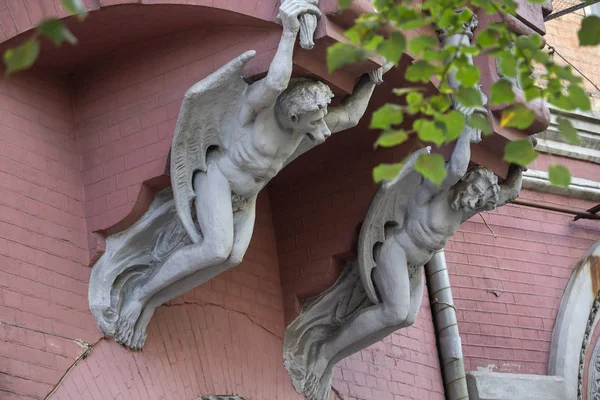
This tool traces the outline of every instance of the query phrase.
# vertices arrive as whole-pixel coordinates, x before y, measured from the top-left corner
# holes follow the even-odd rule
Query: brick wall
[[[563,56],[573,64],[597,86],[600,86],[600,71],[597,66],[600,65],[600,48],[597,46],[579,46],[579,41],[577,34],[581,26],[582,19],[586,16],[584,10],[579,10],[549,21],[545,22],[546,32],[545,38],[548,44],[554,47]],[[584,80],[584,87],[591,96],[593,110],[600,111],[600,92],[589,81]],[[552,59],[560,65],[567,65],[564,61],[555,54]],[[577,75],[576,71],[573,72]]]
[[[508,205],[483,215],[490,227],[477,215],[465,222],[447,245],[446,252],[457,309],[467,370],[485,369],[502,372],[546,374],[552,331],[562,295],[573,268],[578,261],[600,237],[600,225],[598,221],[586,220],[572,221],[571,215],[513,205]],[[574,175],[588,179],[597,179],[599,169],[598,164],[552,156],[541,155],[530,167],[545,170],[549,163],[565,164]],[[579,210],[585,210],[596,204],[590,202],[549,194],[523,190],[519,198],[531,202]]]
[[[72,340],[77,338],[88,341],[95,341],[99,335],[87,306],[87,283],[89,276],[87,244],[85,240],[84,198],[81,186],[80,161],[73,132],[71,103],[66,80],[30,73],[23,76],[0,80],[0,398],[42,398],[60,378],[80,349]]]

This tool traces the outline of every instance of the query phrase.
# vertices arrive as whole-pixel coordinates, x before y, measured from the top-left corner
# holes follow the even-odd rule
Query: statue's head
[[[287,88],[278,98],[275,107],[276,116],[280,125],[287,131],[297,134],[306,134],[314,141],[321,144],[331,133],[323,118],[327,115],[327,108],[334,95],[328,86],[321,82],[303,78],[291,79]]]
[[[496,207],[500,188],[497,177],[491,170],[478,166],[470,169],[454,187],[454,197],[451,204],[451,208],[455,210],[461,209],[467,211],[489,211]]]

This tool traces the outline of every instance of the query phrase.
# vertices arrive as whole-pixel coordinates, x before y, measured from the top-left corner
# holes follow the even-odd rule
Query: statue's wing
[[[372,278],[372,270],[376,267],[375,252],[384,242],[386,238],[386,228],[397,226],[402,228],[408,204],[415,189],[421,180],[421,176],[414,168],[415,160],[423,153],[429,153],[431,148],[427,147],[413,153],[405,162],[395,179],[385,182],[380,186],[371,203],[360,232],[358,250],[358,262],[363,286],[370,300],[376,304],[380,302]]]
[[[242,71],[247,62],[255,56],[256,51],[248,51],[228,63],[194,85],[186,93],[180,111],[176,126],[171,149],[171,180],[177,213],[187,233],[194,242],[199,242],[200,236],[192,217],[191,203],[195,197],[193,186],[193,175],[198,171],[206,171],[207,167],[206,155],[210,147],[216,146],[225,150],[229,142],[231,132],[223,128],[228,119],[234,118],[241,98],[248,86],[242,76]]]

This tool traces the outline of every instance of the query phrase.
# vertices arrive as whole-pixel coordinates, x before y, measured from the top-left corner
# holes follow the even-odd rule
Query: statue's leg
[[[382,302],[360,310],[330,338],[323,343],[313,368],[309,373],[314,376],[307,378],[315,384],[314,380],[320,381],[322,375],[329,365],[331,369],[335,363],[359,350],[379,341],[404,325],[409,311],[410,303],[410,284],[406,256],[404,251],[395,240],[388,240],[382,247],[377,265],[373,272],[374,282]]]
[[[223,175],[214,161],[209,163],[206,173],[197,173],[194,179],[194,189],[202,195],[196,197],[196,212],[203,238],[202,242],[183,247],[172,253],[151,277],[138,283],[125,299],[125,303],[120,311],[116,339],[121,342],[126,343],[131,342],[135,324],[141,312],[142,308],[153,295],[180,280],[196,272],[206,268],[222,264],[230,255],[233,245],[233,215],[231,203],[231,192],[229,181]]]
[[[231,252],[229,257],[225,262],[220,265],[206,268],[196,272],[174,283],[155,294],[146,304],[135,326],[134,334],[130,343],[126,343],[130,348],[141,349],[143,346],[147,337],[147,326],[157,307],[197,287],[218,275],[236,266],[241,262],[251,240],[255,219],[255,211],[256,199],[250,199],[245,210],[236,212],[233,217],[234,223],[234,240]]]
[[[424,266],[413,267],[409,267],[410,287],[410,305],[408,313],[404,326],[411,326],[415,321],[422,304],[424,284],[425,280],[424,275]]]

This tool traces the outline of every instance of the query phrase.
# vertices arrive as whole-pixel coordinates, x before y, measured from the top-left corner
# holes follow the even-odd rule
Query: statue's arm
[[[331,132],[334,133],[348,129],[357,125],[365,112],[374,89],[376,85],[367,75],[363,75],[355,87],[352,94],[343,99],[339,106],[330,108],[328,113],[324,119]]]
[[[330,108],[325,120],[331,132],[334,133],[348,129],[356,126],[364,114],[366,110],[376,85],[381,84],[383,75],[393,67],[393,63],[385,62],[383,66],[369,73],[362,76],[357,84],[354,88],[352,94],[343,99],[339,106]]]
[[[274,105],[277,98],[287,87],[292,74],[294,45],[300,28],[299,15],[305,13],[309,13],[320,16],[320,12],[317,6],[298,0],[290,0],[281,5],[279,14],[283,27],[283,31],[278,48],[265,78],[249,86],[244,107],[244,115],[248,116],[256,113],[262,109]]]
[[[456,142],[451,158],[446,164],[446,176],[438,188],[431,180],[423,178],[422,183],[416,191],[414,196],[414,203],[410,203],[417,207],[421,207],[426,204],[437,194],[448,189],[457,184],[467,171],[469,165],[471,152],[470,151],[470,146],[473,133],[471,129],[466,128]]]
[[[510,167],[508,175],[505,181],[500,185],[500,189],[498,201],[498,206],[500,206],[511,202],[517,198],[520,192],[522,184],[522,176],[523,168],[514,164]]]

